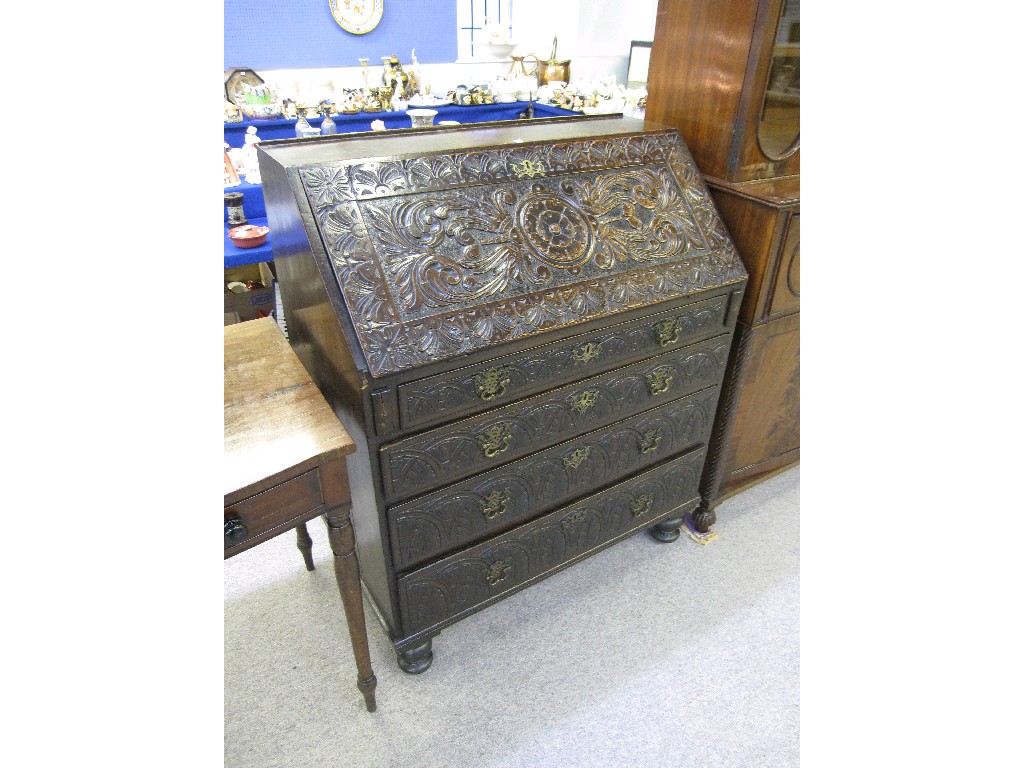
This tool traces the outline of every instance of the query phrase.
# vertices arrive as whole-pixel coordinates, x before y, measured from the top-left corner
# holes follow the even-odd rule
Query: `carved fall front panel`
[[[463,354],[488,345],[591,319],[744,278],[744,271],[690,157],[675,132],[444,153],[404,159],[345,162],[299,171],[372,374],[380,375]]]

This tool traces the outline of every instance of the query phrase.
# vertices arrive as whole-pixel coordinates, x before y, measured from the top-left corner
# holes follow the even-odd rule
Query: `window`
[[[459,0],[457,7],[457,25],[458,57],[459,61],[491,56],[491,52],[483,44],[485,40],[482,32],[486,23],[498,25],[508,30],[508,39],[512,41],[512,0]]]

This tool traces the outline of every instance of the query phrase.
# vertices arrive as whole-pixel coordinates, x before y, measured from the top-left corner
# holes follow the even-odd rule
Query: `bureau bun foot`
[[[432,638],[417,646],[401,650],[396,651],[398,663],[401,669],[407,673],[412,674],[419,674],[426,671],[431,665],[433,659],[432,646]]]
[[[692,517],[694,528],[700,533],[708,533],[711,526],[715,524],[716,520],[716,515],[714,511],[706,506],[706,502],[702,502],[700,506],[693,512]]]
[[[680,528],[684,522],[684,518],[671,518],[663,521],[648,530],[654,539],[662,542],[669,543],[678,539],[680,535]]]

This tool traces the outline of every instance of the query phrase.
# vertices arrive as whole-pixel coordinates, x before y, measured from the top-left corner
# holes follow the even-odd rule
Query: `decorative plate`
[[[354,34],[364,34],[374,29],[381,20],[383,12],[383,0],[329,0],[331,12],[337,23],[345,30]]]

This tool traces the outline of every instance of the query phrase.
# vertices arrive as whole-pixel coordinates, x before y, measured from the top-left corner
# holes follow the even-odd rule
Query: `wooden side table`
[[[350,521],[351,501],[345,457],[355,451],[355,445],[289,345],[272,317],[224,326],[225,559],[289,530],[296,529],[298,544],[308,570],[313,570],[311,541],[304,523],[322,514],[325,519],[334,559],[335,572],[347,621],[358,673],[357,684],[365,699],[367,711],[374,712],[376,679],[371,667],[353,529]]]

